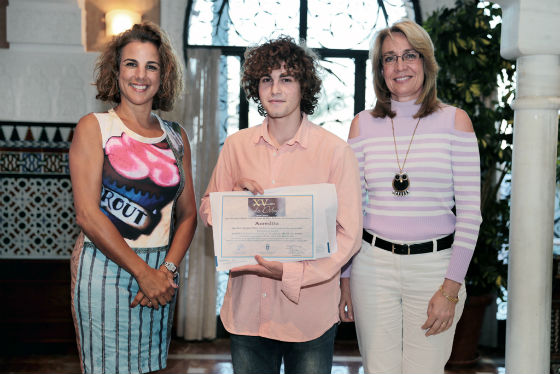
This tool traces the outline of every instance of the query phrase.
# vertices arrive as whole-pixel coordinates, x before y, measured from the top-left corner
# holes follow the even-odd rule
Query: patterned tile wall
[[[68,258],[79,230],[75,223],[71,185],[69,174],[68,151],[72,137],[74,124],[52,124],[0,122],[0,258]]]

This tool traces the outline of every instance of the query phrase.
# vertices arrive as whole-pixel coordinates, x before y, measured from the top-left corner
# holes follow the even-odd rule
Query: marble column
[[[560,32],[558,21],[560,14],[560,2],[556,0],[497,0],[503,10],[501,52],[503,58],[516,59],[517,73],[517,90],[514,105],[514,132],[508,287],[508,313],[506,335],[506,370],[507,374],[524,373],[549,373],[550,354],[553,224],[555,189],[555,177],[557,153],[558,110],[560,106]]]

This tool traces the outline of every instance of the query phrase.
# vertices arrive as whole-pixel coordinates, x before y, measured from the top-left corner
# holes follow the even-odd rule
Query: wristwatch
[[[171,262],[165,261],[163,264],[163,265],[167,270],[173,274],[173,278],[177,277],[179,274],[179,272],[177,270],[177,266]]]

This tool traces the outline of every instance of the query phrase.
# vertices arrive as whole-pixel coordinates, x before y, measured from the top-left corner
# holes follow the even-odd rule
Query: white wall
[[[82,10],[76,0],[11,0],[7,9],[7,37],[10,44],[9,49],[0,49],[0,120],[7,121],[52,122],[77,122],[80,117],[89,112],[103,109],[102,105],[95,100],[95,90],[91,83],[93,79],[93,68],[97,53],[87,53],[82,43]]]
[[[95,99],[96,90],[92,83],[94,78],[93,71],[98,53],[86,52],[83,43],[85,39],[81,32],[87,28],[82,24],[84,7],[84,0],[10,0],[7,10],[7,38],[10,45],[9,49],[0,49],[0,121],[56,122],[75,123],[84,115],[90,112],[107,110],[108,106]],[[161,0],[161,26],[169,31],[181,58],[182,29],[186,0]]]

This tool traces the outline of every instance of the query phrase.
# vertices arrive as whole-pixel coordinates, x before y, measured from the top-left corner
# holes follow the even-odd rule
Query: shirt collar
[[[287,141],[284,145],[294,146],[297,142],[301,147],[306,148],[308,147],[309,137],[309,130],[311,123],[308,119],[306,114],[302,112],[302,121],[295,135],[291,139]],[[256,144],[262,140],[272,145],[274,145],[270,137],[268,130],[268,117],[265,118],[260,128],[256,133],[252,141]]]

